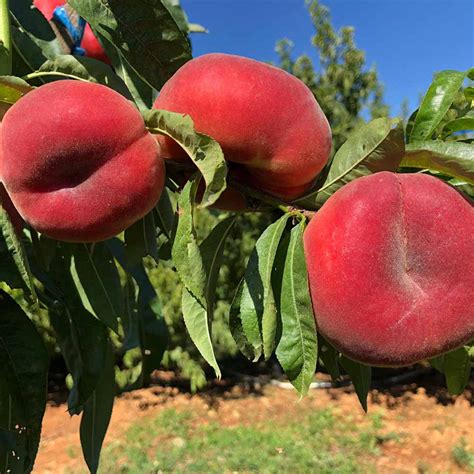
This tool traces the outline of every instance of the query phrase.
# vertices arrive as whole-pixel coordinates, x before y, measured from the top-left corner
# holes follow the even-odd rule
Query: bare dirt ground
[[[382,423],[380,431],[383,439],[380,444],[380,455],[375,458],[377,473],[468,473],[453,461],[452,450],[462,437],[467,441],[470,451],[474,450],[474,381],[462,396],[452,397],[438,383],[434,384],[428,380],[420,386],[416,384],[395,386],[388,389],[372,390],[369,398],[369,417],[363,412],[351,387],[312,390],[308,396],[301,401],[295,391],[268,384],[258,383],[216,386],[206,392],[193,396],[173,386],[157,386],[123,395],[116,401],[111,424],[104,445],[122,436],[130,425],[144,417],[154,416],[166,408],[186,409],[198,414],[204,423],[217,419],[226,426],[253,423],[257,420],[277,418],[281,413],[294,413],[296,417],[302,407],[318,409],[331,407],[335,415],[347,416],[357,423],[369,425],[374,422],[370,414],[379,414]],[[43,435],[34,473],[60,473],[67,469],[86,469],[80,454],[79,435],[79,417],[70,418],[64,405],[51,403],[48,407],[44,420]]]

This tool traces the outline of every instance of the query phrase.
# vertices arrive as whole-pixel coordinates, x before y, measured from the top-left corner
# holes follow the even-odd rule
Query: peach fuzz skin
[[[436,356],[467,343],[474,338],[474,273],[471,268],[474,261],[474,209],[471,203],[455,190],[440,180],[427,175],[380,172],[354,181],[337,191],[316,214],[305,231],[304,241],[311,295],[318,330],[339,350],[354,360],[376,366],[405,366]]]
[[[156,141],[146,130],[142,117],[132,103],[113,90],[101,85],[69,80],[62,80],[42,86],[27,94],[8,110],[3,119],[1,130],[2,151],[0,168],[4,185],[21,216],[36,230],[54,239],[75,242],[93,242],[107,239],[119,233],[149,212],[156,204],[163,188],[165,171]]]
[[[154,104],[155,108],[190,115],[197,131],[207,134],[219,142],[227,160],[236,164],[247,175],[246,184],[286,200],[291,200],[300,196],[310,187],[328,160],[332,142],[329,124],[310,90],[299,80],[281,69],[247,58],[224,54],[208,54],[187,62],[164,86]],[[180,161],[188,159],[184,151],[170,138],[158,135],[164,158]]]

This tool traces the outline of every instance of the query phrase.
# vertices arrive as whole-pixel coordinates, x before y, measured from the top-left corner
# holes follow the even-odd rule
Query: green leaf
[[[200,245],[200,249],[206,275],[205,288],[205,296],[209,321],[212,321],[215,302],[215,292],[223,255],[226,240],[231,230],[235,223],[236,216],[230,216],[219,222],[212,230],[206,238]]]
[[[168,190],[168,188],[164,188],[163,192],[157,205],[155,209],[156,213],[156,218],[157,224],[160,229],[167,238],[170,239],[172,235],[176,214],[175,216],[175,211],[176,207],[171,198],[171,191]]]
[[[422,142],[412,143],[407,146],[405,154],[401,163],[401,167],[406,167],[424,169],[440,172],[446,175],[463,180],[474,185],[474,145],[470,144],[452,141],[445,142],[437,140]]]
[[[354,179],[379,171],[396,171],[404,154],[404,142],[402,121],[385,118],[379,118],[356,129],[336,153],[330,167],[328,175],[323,185],[317,190],[308,195],[299,198],[296,202],[308,209],[318,209],[333,194],[340,188]]]
[[[71,0],[67,2],[89,23],[93,29],[117,48],[125,59],[141,77],[152,87],[159,90],[166,81],[187,61],[191,58],[191,50],[189,42],[176,24],[172,16],[163,4],[158,1],[151,2],[144,0]]]
[[[9,3],[10,10],[13,25],[21,29],[38,47],[46,57],[51,59],[57,56],[65,53],[66,46],[61,43],[52,28],[50,24],[46,19],[36,8],[32,8],[30,0],[16,0]]]
[[[453,120],[447,123],[444,127],[442,133],[443,138],[444,138],[456,132],[461,131],[474,130],[474,110],[471,110],[461,117]]]
[[[150,212],[144,217],[125,230],[124,239],[125,237],[125,245],[126,257],[130,266],[140,264],[143,258],[149,255],[156,261],[158,259],[157,236],[157,231],[154,218],[154,213]]]
[[[12,287],[28,289],[34,300],[36,300],[36,294],[27,256],[22,243],[19,239],[16,233],[13,225],[5,209],[0,204],[0,253],[3,254],[0,264],[0,278],[4,279]]]
[[[205,299],[205,303],[204,307],[188,290],[184,289],[182,297],[182,305],[183,317],[189,334],[192,340],[205,360],[214,368],[217,378],[221,378],[221,373],[216,360],[212,344],[211,333],[215,299],[216,286],[220,268],[226,239],[235,221],[235,216],[231,216],[218,223],[203,242],[200,246],[200,250],[204,266],[205,274],[205,287],[204,291]]]
[[[238,348],[242,353],[246,357],[250,360],[257,360],[260,355],[256,353],[251,343],[246,337],[244,332],[240,315],[240,309],[244,280],[243,278],[239,283],[239,284],[230,308],[229,319],[229,327],[233,338]]]
[[[434,79],[422,101],[415,119],[409,138],[410,143],[429,139],[449,109],[455,97],[463,83],[466,77],[466,72],[450,70],[445,70],[435,75]]]
[[[136,314],[138,325],[140,347],[142,354],[142,385],[145,384],[148,375],[154,370],[159,368],[164,353],[167,347],[169,334],[163,315],[160,301],[156,292],[149,280],[148,276],[142,263],[133,266],[129,266],[126,258],[124,244],[117,238],[113,238],[106,242],[113,255],[124,269],[136,282],[138,286],[138,292],[137,297],[130,298],[133,302],[132,312]]]
[[[162,308],[158,295],[148,279],[148,278],[142,266],[143,276],[138,280],[139,290],[137,304],[137,310],[139,319],[140,333],[140,345],[142,353],[142,364],[143,376],[145,381],[154,370],[159,369],[164,353],[167,348],[169,340],[168,328],[164,319]]]
[[[469,382],[471,369],[470,358],[470,350],[469,346],[465,346],[452,351],[430,360],[431,365],[437,370],[445,375],[447,387],[449,392],[454,395],[458,395],[462,393]]]
[[[55,332],[68,369],[73,378],[74,384],[68,399],[68,409],[71,414],[78,414],[95,389],[104,366],[108,340],[106,326],[85,309],[70,272],[71,266],[71,246],[62,244],[53,260],[49,274],[58,288],[60,295],[58,300],[49,305],[50,320]]]
[[[370,390],[372,372],[372,368],[370,367],[354,361],[342,355],[341,354],[339,361],[341,365],[350,377],[353,383],[357,395],[361,405],[365,412],[367,412],[367,397]]]
[[[147,127],[152,133],[159,133],[169,136],[179,144],[189,156],[201,173],[204,179],[206,186],[200,205],[202,207],[206,207],[215,203],[226,187],[226,183],[227,167],[221,147],[217,142],[208,136],[195,131],[193,122],[190,116],[162,110],[149,110],[143,112],[144,119]]]
[[[240,316],[245,337],[254,348],[256,361],[263,352],[266,361],[270,357],[274,348],[277,325],[277,309],[275,297],[272,285],[272,276],[275,259],[280,242],[290,214],[286,214],[272,224],[263,232],[250,256],[244,277],[240,307]]]
[[[0,102],[9,104],[13,104],[16,102],[28,92],[34,89],[28,83],[21,79],[17,77],[13,76],[0,76]]]
[[[191,293],[185,288],[183,288],[182,301],[182,311],[187,330],[192,340],[207,363],[213,368],[218,379],[221,377],[221,372],[216,360],[212,344],[208,319],[207,311]]]
[[[128,89],[123,81],[112,69],[109,65],[95,59],[81,56],[62,55],[47,61],[36,71],[28,75],[29,79],[36,77],[50,77],[65,78],[101,84],[113,89],[129,99],[133,98]]]
[[[334,382],[338,381],[341,376],[339,369],[339,354],[337,350],[330,344],[318,333],[318,352],[319,358],[322,363]]]
[[[153,104],[154,94],[154,89],[139,76],[123,57],[118,54],[115,48],[111,45],[108,49],[106,46],[106,51],[109,56],[111,56],[111,50],[113,50],[117,56],[116,67],[116,71],[118,75],[125,83],[135,103],[140,111],[143,111],[151,108]],[[107,46],[106,39],[103,43]]]
[[[282,322],[282,329],[281,336],[276,349],[276,355],[282,367],[289,379],[301,396],[306,395],[315,373],[318,356],[318,342],[309,289],[306,264],[303,243],[304,222],[300,222],[292,231],[284,266],[279,309]]]
[[[179,216],[175,238],[173,243],[172,252],[173,262],[180,277],[187,290],[196,298],[203,308],[206,308],[205,289],[206,274],[195,232],[193,216],[194,201],[199,178],[192,181],[188,181],[182,191],[178,203],[178,214]]]
[[[466,100],[470,101],[474,101],[474,87],[466,87],[463,91]]]
[[[80,426],[80,436],[82,449],[84,457],[91,473],[96,473],[98,469],[101,449],[109,424],[112,412],[115,394],[115,381],[114,358],[113,350],[109,344],[107,352],[104,368],[100,376],[99,381],[94,391],[89,400],[85,403]]]
[[[14,25],[11,25],[12,41],[12,66],[13,74],[20,76],[30,73],[38,69],[48,58],[41,49],[31,38],[27,33]],[[46,82],[42,77],[37,79],[42,83]]]
[[[123,302],[124,298],[121,287],[119,274],[112,255],[104,241],[92,245],[80,244],[74,247],[71,269],[72,275],[85,309],[93,314],[114,331],[118,332],[118,319],[124,312]]]
[[[11,451],[11,446],[0,443],[0,472],[31,472],[37,452],[40,438],[42,420],[46,406],[48,362],[48,356],[42,340],[35,327],[28,317],[6,292],[0,291],[0,427],[9,433],[8,437],[12,442],[12,435],[16,437],[15,448],[15,456]]]

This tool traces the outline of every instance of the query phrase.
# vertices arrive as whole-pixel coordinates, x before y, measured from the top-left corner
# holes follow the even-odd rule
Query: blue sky
[[[444,69],[457,69],[464,70],[474,66],[474,0],[326,0],[322,2],[330,8],[334,25],[338,28],[347,25],[355,26],[355,38],[357,46],[365,51],[368,65],[376,64],[380,78],[385,86],[385,100],[391,107],[392,116],[400,113],[400,105],[405,97],[409,100],[410,110],[416,107],[419,95],[425,91],[430,82],[434,72]],[[195,56],[210,52],[222,52],[242,55],[263,61],[276,60],[274,47],[277,40],[286,37],[294,41],[296,54],[305,53],[316,59],[316,55],[310,41],[314,31],[303,0],[181,0],[190,21],[200,23],[208,28],[209,34],[192,36],[193,52]]]

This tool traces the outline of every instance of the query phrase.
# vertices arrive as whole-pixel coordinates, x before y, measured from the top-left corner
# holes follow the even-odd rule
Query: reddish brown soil
[[[474,450],[474,413],[472,393],[474,385],[471,381],[471,388],[457,398],[450,397],[443,388],[426,385],[426,388],[409,385],[397,387],[382,391],[372,390],[369,399],[369,413],[379,413],[383,425],[378,433],[381,437],[380,455],[374,458],[378,473],[468,473],[453,461],[452,450],[462,437],[467,441],[470,451]],[[276,418],[283,413],[297,416],[303,407],[316,409],[331,406],[335,415],[349,417],[357,423],[371,427],[373,419],[364,414],[351,388],[314,390],[300,402],[296,392],[271,385],[253,384],[215,388],[202,394],[192,396],[174,387],[153,387],[124,395],[116,401],[112,420],[105,444],[121,437],[130,424],[144,417],[153,416],[165,408],[187,409],[198,415],[202,424],[217,419],[225,426],[243,424]],[[45,415],[43,436],[34,472],[59,474],[65,470],[86,469],[80,454],[78,429],[79,417],[69,418],[64,405],[55,406],[50,404]]]

